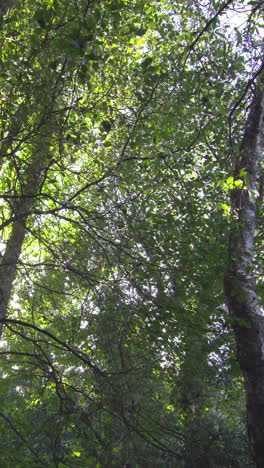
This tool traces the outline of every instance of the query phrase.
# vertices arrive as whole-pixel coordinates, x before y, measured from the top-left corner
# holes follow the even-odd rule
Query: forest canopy
[[[0,359],[0,415],[1,447],[0,463],[2,467],[191,468],[263,468],[264,408],[263,242],[263,156],[264,120],[263,1],[131,0],[21,0],[1,1],[0,54],[0,227],[0,318],[1,326]]]

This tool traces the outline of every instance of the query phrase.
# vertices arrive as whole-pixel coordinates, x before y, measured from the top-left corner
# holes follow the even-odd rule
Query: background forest
[[[223,279],[228,264],[230,233],[237,220],[229,194],[240,190],[240,197],[249,176],[243,164],[236,178],[234,171],[238,161],[247,118],[263,68],[263,1],[126,0],[19,0],[15,2],[1,1],[2,13],[0,36],[0,149],[1,167],[0,190],[0,315],[3,328],[0,346],[0,464],[2,468],[54,467],[159,468],[254,468],[246,432],[246,402],[242,373],[237,359],[233,317],[228,311]],[[261,163],[255,191],[257,228],[255,235],[254,271],[259,301],[263,301],[263,218],[261,212],[264,184]],[[242,319],[238,325],[249,327]]]

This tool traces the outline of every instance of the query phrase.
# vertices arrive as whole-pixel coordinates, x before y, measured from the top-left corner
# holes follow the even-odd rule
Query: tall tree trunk
[[[234,187],[231,193],[232,212],[233,216],[230,235],[228,268],[225,277],[225,289],[227,302],[235,333],[237,346],[237,357],[244,376],[247,402],[247,424],[250,444],[257,468],[264,468],[264,317],[261,312],[256,290],[256,283],[254,275],[254,234],[256,222],[256,213],[254,200],[260,160],[262,156],[264,135],[264,77],[262,71],[262,76],[259,80],[248,117],[240,150],[239,160],[234,173],[234,179],[243,181],[243,187]]]
[[[9,303],[12,291],[14,281],[16,276],[18,263],[26,233],[26,224],[34,206],[36,197],[43,180],[48,163],[46,154],[36,154],[26,170],[21,181],[21,193],[13,208],[12,218],[14,218],[10,235],[7,241],[5,250],[1,258],[0,265],[0,319],[6,318]],[[2,334],[2,323],[0,323],[0,338]],[[45,153],[46,148],[42,148]]]

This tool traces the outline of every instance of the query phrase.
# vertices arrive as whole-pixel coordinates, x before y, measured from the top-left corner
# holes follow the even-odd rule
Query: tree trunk
[[[250,444],[257,468],[264,468],[264,317],[261,312],[256,290],[256,284],[254,274],[254,235],[256,220],[256,213],[254,200],[260,160],[262,156],[264,133],[264,78],[263,73],[258,84],[248,117],[240,150],[239,160],[234,173],[234,180],[242,180],[243,186],[234,187],[231,193],[232,217],[228,257],[228,266],[225,278],[225,289],[228,306],[235,334],[237,346],[237,357],[244,376],[247,404],[247,425]]]
[[[27,168],[21,182],[21,195],[17,197],[19,201],[14,204],[13,213],[14,220],[12,223],[12,229],[8,240],[7,241],[5,250],[0,262],[0,319],[6,318],[7,314],[7,310],[9,303],[13,285],[16,275],[18,262],[21,252],[26,233],[26,223],[31,213],[35,203],[35,199],[42,182],[45,175],[45,169],[47,166],[47,154],[37,154]],[[0,322],[0,336],[1,338],[3,324]]]

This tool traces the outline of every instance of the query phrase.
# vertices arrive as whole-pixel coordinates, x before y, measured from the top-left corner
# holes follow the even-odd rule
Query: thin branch
[[[221,13],[235,0],[229,0],[221,6],[215,14],[205,25],[201,31],[200,31],[195,39],[189,47],[189,52],[194,49],[195,45],[197,44],[204,33],[209,29],[211,25],[217,17],[221,15]]]
[[[0,417],[2,417],[7,423],[10,427],[22,441],[23,441],[27,448],[34,456],[43,466],[47,466],[45,462],[40,458],[39,459],[39,455],[32,449],[30,445],[27,441],[17,429],[12,422],[9,417],[8,417],[4,414],[1,411],[0,413]]]
[[[40,328],[35,325],[29,323],[24,321],[14,319],[0,318],[0,323],[7,324],[16,325],[32,329],[46,336],[61,345],[65,349],[89,366],[91,370],[93,370],[96,375],[100,377],[106,377],[105,373],[102,371],[94,364],[91,361],[86,355],[86,354],[81,351],[77,350],[66,343],[65,341],[61,340],[54,335],[48,331]]]

